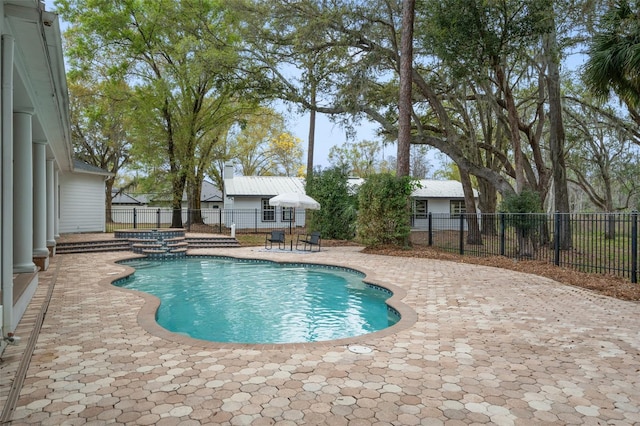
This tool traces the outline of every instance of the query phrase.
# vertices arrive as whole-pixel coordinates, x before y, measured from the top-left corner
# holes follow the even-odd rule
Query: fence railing
[[[517,259],[539,260],[585,272],[610,274],[624,277],[636,284],[638,276],[638,212],[629,213],[515,214],[498,213],[494,214],[446,214],[431,213],[421,216],[412,216],[412,242],[419,244],[424,244],[464,255],[483,256],[504,256]],[[279,207],[273,210],[249,209],[227,209],[179,210],[183,226],[188,232],[204,232],[229,234],[233,224],[237,233],[264,233],[274,229],[285,229],[295,233],[306,230],[307,215],[314,213],[299,209],[283,209]],[[118,229],[158,229],[171,227],[174,211],[169,208],[127,208],[119,207],[107,212],[106,231],[111,232]]]
[[[198,210],[182,209],[175,212],[170,208],[148,208],[144,207],[126,208],[119,207],[107,211],[106,232],[112,232],[119,229],[155,229],[168,228],[172,226],[174,213],[180,215],[183,228],[190,232],[207,232],[225,234],[230,233],[231,226],[235,225],[236,232],[245,233],[259,233],[268,232],[273,229],[280,229],[293,230],[305,227],[307,211],[299,209],[285,209],[278,207],[273,210],[249,209],[204,209]]]
[[[499,213],[495,214],[457,215],[429,213],[423,223],[413,219],[413,241],[464,255],[485,256],[504,256],[517,259],[539,260],[585,272],[610,274],[625,277],[636,284],[638,273],[638,212],[631,213],[517,214]]]

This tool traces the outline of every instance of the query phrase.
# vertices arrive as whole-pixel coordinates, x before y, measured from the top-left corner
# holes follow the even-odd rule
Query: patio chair
[[[307,251],[313,251],[313,246],[317,247],[317,251],[320,251],[321,247],[321,236],[320,232],[313,232],[310,234],[299,234],[296,243],[296,249],[297,251],[300,244],[304,245],[302,250]]]
[[[272,249],[274,243],[278,243],[278,248],[283,249],[286,247],[285,242],[285,232],[282,230],[272,230],[270,234],[266,234],[265,239],[265,249]]]

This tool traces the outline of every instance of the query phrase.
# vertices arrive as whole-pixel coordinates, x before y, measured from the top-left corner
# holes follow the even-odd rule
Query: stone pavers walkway
[[[640,423],[640,304],[600,296],[581,289],[565,286],[544,278],[487,267],[430,260],[366,255],[351,247],[331,247],[314,254],[269,253],[253,248],[196,250],[200,254],[220,254],[285,261],[315,262],[353,267],[369,274],[368,280],[393,286],[402,297],[401,311],[416,320],[385,333],[380,333],[353,340],[374,350],[367,355],[349,352],[348,341],[302,345],[224,345],[168,336],[148,318],[154,307],[141,295],[109,286],[108,282],[127,272],[127,267],[111,263],[123,257],[123,253],[58,255],[41,279],[41,288],[55,279],[53,294],[10,424],[50,424],[266,425],[323,424],[329,425],[596,424],[632,425]],[[29,310],[38,310],[41,297],[37,297]],[[4,363],[16,362],[19,357],[9,356]],[[24,337],[29,330],[18,328]]]

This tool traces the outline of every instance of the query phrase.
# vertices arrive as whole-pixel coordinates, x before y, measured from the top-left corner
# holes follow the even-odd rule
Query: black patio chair
[[[265,239],[265,249],[272,249],[274,243],[278,243],[278,248],[283,249],[286,247],[285,242],[285,232],[282,230],[272,230],[270,234],[266,234]]]
[[[313,251],[313,247],[317,247],[317,251],[320,251],[321,247],[321,236],[320,232],[313,232],[310,234],[299,234],[296,243],[296,249],[297,251],[300,244],[304,245],[302,250],[307,251]]]

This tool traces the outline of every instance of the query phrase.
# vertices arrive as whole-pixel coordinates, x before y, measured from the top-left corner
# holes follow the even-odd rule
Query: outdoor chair
[[[274,243],[278,243],[278,248],[283,249],[286,247],[285,242],[285,232],[282,230],[273,230],[270,234],[266,234],[265,239],[265,249],[272,249]]]
[[[297,251],[300,244],[304,245],[302,250],[307,251],[313,251],[313,246],[317,247],[317,251],[320,251],[321,247],[321,236],[320,232],[313,232],[310,234],[299,234],[296,243],[296,249]]]

